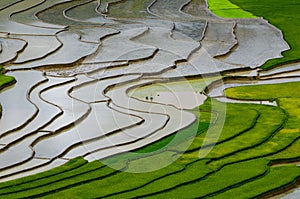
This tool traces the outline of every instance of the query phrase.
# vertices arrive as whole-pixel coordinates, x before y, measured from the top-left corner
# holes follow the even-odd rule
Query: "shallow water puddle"
[[[135,0],[128,1],[114,0],[101,1],[89,0],[71,1],[67,0],[11,1],[3,0],[0,4],[0,16],[0,63],[5,63],[5,68],[15,70],[6,74],[16,77],[18,83],[9,90],[1,91],[0,102],[4,108],[0,124],[0,181],[16,178],[43,171],[65,163],[67,159],[83,156],[88,160],[100,159],[116,154],[140,148],[187,127],[195,121],[195,115],[186,111],[202,104],[207,97],[202,91],[212,82],[221,78],[221,72],[232,69],[254,67],[271,58],[280,56],[280,52],[288,48],[279,31],[261,19],[247,20],[224,20],[210,15],[202,1],[174,0],[141,1]],[[297,78],[286,78],[278,80],[259,81],[253,84],[300,80]],[[222,94],[224,87],[216,87],[211,90],[210,96],[215,97]],[[225,87],[245,85],[251,82],[226,82]],[[280,76],[274,72],[261,72],[261,77],[271,74],[280,77],[299,73],[294,72]],[[248,71],[244,75],[257,75],[257,71]],[[195,83],[190,77],[204,77]],[[181,82],[172,84],[174,77]],[[286,72],[295,69],[291,67],[282,72]],[[164,86],[157,90],[157,83]],[[239,103],[241,101],[230,101],[220,98],[229,102]],[[40,69],[40,73],[31,69]],[[260,52],[267,52],[262,57]],[[210,78],[205,77],[210,72]]]
[[[0,37],[1,48],[0,59],[0,63],[4,63],[14,59],[17,57],[17,53],[23,50],[26,44],[25,40],[7,38],[2,38]]]
[[[35,71],[22,71],[18,72],[12,72],[7,74],[15,77],[18,83],[14,85],[11,89],[4,91],[0,96],[0,100],[2,107],[2,117],[0,121],[0,136],[7,131],[14,129],[23,125],[27,125],[28,121],[34,118],[37,111],[37,108],[33,104],[28,101],[27,96],[28,90],[32,87],[38,82],[42,81],[46,78],[43,77],[41,72]],[[22,103],[19,102],[22,101]]]
[[[142,25],[138,28],[134,28],[127,30],[121,31],[121,33],[116,35],[112,38],[109,38],[103,41],[99,52],[94,56],[86,58],[83,63],[106,62],[118,61],[137,60],[149,57],[155,52],[156,48],[152,47],[151,45],[147,45],[138,43],[132,41],[132,38],[139,36],[143,34],[147,31],[146,27]]]
[[[204,49],[208,50],[207,51],[212,57],[224,55],[230,52],[231,49],[236,45],[237,45],[237,41],[234,32],[234,30],[236,23],[232,22],[226,22],[222,23],[214,22],[208,22],[207,27],[205,32],[205,36],[202,42],[201,43]]]
[[[3,151],[0,152],[0,160],[1,164],[0,165],[0,169],[4,169],[8,167],[12,167],[13,166],[21,163],[24,162],[33,157],[34,153],[34,152],[30,146],[34,140],[35,140],[46,133],[38,133],[28,138],[22,142],[10,147],[7,150]]]
[[[165,128],[160,129],[154,133],[149,136],[147,136],[142,139],[138,139],[136,142],[111,148],[100,150],[95,152],[90,155],[86,156],[86,159],[91,160],[95,158],[99,159],[115,154],[126,151],[135,149],[157,140],[181,129],[189,125],[195,120],[195,116],[191,113],[186,112],[182,110],[179,110],[172,106],[165,105],[153,103],[148,103],[144,102],[131,98],[126,95],[127,91],[133,85],[129,85],[120,87],[108,92],[107,95],[114,99],[113,102],[116,105],[125,109],[141,112],[148,112],[151,117],[151,113],[158,114],[168,115],[169,119],[164,127]],[[142,81],[137,84],[142,84],[148,82],[149,81]],[[137,114],[136,112],[132,114]],[[128,129],[129,132],[131,129]]]
[[[22,1],[19,3],[13,5],[5,9],[0,12],[0,32],[6,32],[12,34],[24,34],[28,35],[32,34],[39,35],[54,35],[60,30],[54,29],[50,29],[31,26],[15,22],[10,19],[11,14],[31,8],[40,3],[44,1],[43,0],[39,0],[38,2],[35,0],[25,0],[27,1]]]
[[[108,17],[117,18],[122,18],[120,19],[129,18],[155,18],[155,16],[151,15],[147,10],[149,6],[154,1],[152,0],[142,0],[144,1],[136,0],[132,0],[128,1],[121,1],[117,4],[110,5],[109,10],[108,14],[107,12]]]
[[[226,57],[221,59],[224,61],[229,63],[243,65],[248,66],[254,68],[262,65],[268,60],[272,58],[276,58],[281,57],[281,52],[289,49],[288,44],[278,36],[282,33],[278,30],[271,27],[266,23],[259,21],[251,21],[244,23],[238,22],[235,30],[235,34],[238,41],[238,45],[236,49]],[[243,57],[243,59],[240,58]]]
[[[105,137],[106,134],[113,131],[127,127],[140,121],[140,119],[135,117],[129,116],[112,110],[107,107],[105,103],[99,103],[92,105],[92,111],[84,121],[75,125],[72,129],[62,132],[56,135],[50,136],[46,139],[40,141],[32,147],[36,150],[35,157],[44,158],[52,158],[56,157],[67,150],[71,149],[73,145],[81,144],[88,140],[97,138],[98,137]],[[108,144],[113,144],[109,142]]]
[[[159,103],[173,105],[178,108],[183,109],[192,109],[198,106],[202,105],[207,98],[206,96],[197,92],[160,92],[155,94],[157,95],[152,98],[154,99],[147,99],[145,100],[150,101],[148,100]]]
[[[54,132],[79,120],[87,114],[89,113],[90,109],[90,107],[86,104],[80,101],[72,99],[69,95],[69,90],[75,85],[74,81],[70,81],[64,82],[61,84],[55,85],[55,87],[53,87],[42,93],[41,97],[48,102],[52,103],[53,104],[62,110],[62,115],[60,116],[49,125],[42,130]]]
[[[156,15],[162,17],[178,18],[182,17],[186,17],[188,16],[184,14],[186,13],[181,12],[182,6],[188,3],[189,3],[190,0],[158,0],[149,8],[151,12],[152,12]]]
[[[54,29],[58,29],[62,30],[63,29],[67,27],[65,26],[64,26],[48,23],[42,21],[37,18],[36,14],[40,13],[38,12],[40,11],[48,8],[54,5],[55,4],[61,3],[69,1],[69,0],[45,0],[40,4],[36,4],[35,6],[28,9],[25,9],[19,12],[14,12],[11,16],[11,18],[12,20],[21,24],[24,24],[37,27]]]
[[[39,84],[39,85],[32,90],[29,94],[29,99],[38,109],[39,110],[37,115],[34,120],[30,122],[23,128],[19,130],[14,131],[1,137],[0,142],[7,144],[9,144],[28,135],[37,133],[38,129],[39,129],[48,124],[56,117],[61,113],[61,110],[57,107],[41,98],[41,94],[46,91],[52,86],[56,84],[61,84],[69,80],[65,78],[52,78],[47,81],[47,82]]]
[[[166,51],[174,54],[181,57],[182,58],[187,58],[191,53],[194,49],[198,48],[200,44],[194,41],[189,41],[189,42],[182,40],[176,40],[170,37],[170,32],[171,30],[164,28],[157,28],[151,27],[148,32],[141,36],[135,39],[134,41],[152,46]]]
[[[77,61],[84,57],[93,53],[97,50],[99,44],[87,43],[79,41],[79,35],[69,31],[63,31],[57,35],[58,40],[62,43],[62,47],[60,48],[52,54],[43,59],[27,63],[20,65],[14,64],[10,66],[11,68],[18,69],[26,69],[52,65],[57,65],[72,64],[72,63]]]
[[[65,11],[65,16],[70,19],[76,21],[81,22],[85,22],[99,24],[110,22],[111,23],[114,21],[110,20],[109,20],[103,16],[97,11],[97,7],[98,7],[100,2],[103,2],[101,1],[92,1],[87,3],[86,3],[76,6],[70,8]]]
[[[119,76],[121,77],[116,76],[116,77],[112,76],[109,78],[97,80],[93,80],[84,76],[79,76],[79,81],[76,82],[76,86],[74,86],[72,92],[69,94],[76,99],[83,101],[87,103],[95,103],[99,102],[108,101],[109,99],[104,93],[107,88],[112,85],[119,84],[129,81],[135,80],[139,78],[141,76],[139,75],[129,75],[127,76]],[[86,79],[82,81],[80,79]]]
[[[27,45],[24,51],[18,55],[17,59],[13,61],[16,65],[21,63],[43,58],[57,50],[62,45],[57,39],[55,36],[29,36],[11,35],[10,37],[12,38],[21,39],[27,42]]]

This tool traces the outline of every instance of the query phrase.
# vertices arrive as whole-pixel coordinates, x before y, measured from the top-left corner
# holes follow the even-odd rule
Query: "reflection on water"
[[[100,13],[96,11],[98,5],[98,1],[93,1],[91,2],[82,4],[78,4],[78,6],[69,8],[65,12],[65,16],[75,21],[82,22],[87,22],[92,23],[99,24],[107,22],[114,22],[103,17]]]
[[[236,20],[228,21],[210,16],[203,6],[203,1],[175,0],[140,1],[136,0],[125,1],[115,0],[98,1],[86,0],[39,0],[13,1],[1,0],[0,5],[0,17],[1,46],[0,63],[6,63],[7,69],[18,70],[7,74],[16,76],[17,83],[14,87],[1,93],[0,98],[3,109],[3,115],[0,121],[0,158],[1,168],[11,166],[11,169],[0,170],[0,178],[5,175],[10,175],[9,179],[35,173],[52,168],[65,162],[62,158],[72,158],[83,155],[87,160],[98,159],[145,146],[186,127],[195,121],[195,115],[181,109],[191,109],[203,103],[207,96],[202,91],[213,81],[221,78],[219,72],[236,68],[255,67],[267,60],[278,56],[287,46],[280,36],[280,32],[259,19],[240,21]],[[193,77],[205,74],[212,73],[210,79],[186,80],[176,84],[164,83],[174,78]],[[131,93],[130,89],[156,83],[162,83],[166,88],[159,90],[154,84],[143,91],[138,89]],[[213,92],[223,92],[222,88],[216,88]],[[267,52],[262,56],[258,56],[262,52]],[[237,84],[226,84],[233,87]]]
[[[98,11],[101,13],[105,13],[105,15],[108,11],[108,5],[114,3],[123,1],[121,0],[100,0],[100,4],[98,8]]]
[[[2,117],[0,121],[0,135],[1,135],[12,129],[19,127],[24,124],[34,116],[37,110],[35,106],[27,100],[27,94],[28,90],[32,87],[38,82],[39,82],[45,79],[40,72],[36,71],[22,71],[18,72],[7,73],[9,75],[14,76],[18,83],[14,87],[10,89],[5,91],[4,93],[0,95],[0,99],[2,107]]]
[[[15,12],[11,15],[11,19],[16,22],[28,25],[36,26],[40,27],[49,28],[63,29],[66,27],[55,24],[46,23],[40,20],[36,17],[36,15],[39,11],[44,10],[56,4],[62,3],[67,1],[69,0],[46,0],[48,1],[44,1],[41,3],[37,4],[29,9],[23,10],[20,12]]]
[[[21,0],[1,0],[0,3],[0,10],[8,7],[14,4],[23,1]]]
[[[136,0],[131,0],[129,1],[124,1],[117,4],[114,4],[109,7],[109,10],[108,17],[117,18],[122,18],[120,19],[127,18],[156,18],[155,16],[150,14],[147,10],[149,6],[153,1],[154,0],[142,0],[144,1]]]
[[[172,19],[174,18],[189,17],[182,12],[181,11],[182,6],[188,3],[191,0],[157,0],[155,4],[154,4],[150,7],[150,11],[159,16],[162,17],[162,16],[166,17],[166,16]]]
[[[26,41],[24,40],[16,39],[4,38],[0,38],[1,49],[0,58],[0,63],[4,63],[9,61],[17,57],[17,53],[23,50],[26,44]]]
[[[300,194],[300,188],[299,188],[295,190],[291,193],[287,194],[287,195],[280,198],[281,199],[298,199]]]
[[[190,3],[183,7],[183,11],[193,16],[208,17],[206,18],[212,17],[209,13],[205,6],[205,0],[191,0]]]
[[[204,95],[197,92],[158,92],[153,95],[147,96],[145,96],[144,100],[154,102],[173,105],[178,108],[183,109],[192,109],[204,103],[204,102],[207,98],[208,97]]]
[[[48,23],[55,24],[57,24],[65,26],[82,26],[97,25],[101,25],[103,22],[98,23],[100,24],[95,24],[82,21],[75,21],[65,17],[65,11],[77,5],[80,5],[86,2],[86,0],[78,0],[75,5],[74,1],[54,5],[50,8],[40,12],[37,15],[39,19]],[[86,11],[81,9],[76,9],[81,12],[76,14],[83,15],[83,17],[86,13]],[[94,12],[96,11],[94,10],[90,11],[89,12],[89,13]],[[99,16],[99,20],[103,17]]]

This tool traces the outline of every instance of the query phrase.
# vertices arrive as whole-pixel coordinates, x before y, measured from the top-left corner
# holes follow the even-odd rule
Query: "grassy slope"
[[[9,84],[9,83],[14,81],[14,78],[10,76],[6,76],[1,74],[0,77],[0,88],[4,88],[2,87],[6,85],[8,84]]]
[[[300,93],[294,91],[297,91],[300,87],[300,82],[296,82],[294,83],[285,83],[269,85],[264,85],[246,86],[227,89],[225,92],[228,97],[239,99],[245,99],[249,100],[253,99],[262,100],[269,100],[267,99],[275,100],[279,98],[300,98]],[[275,91],[277,92],[272,92]]]
[[[260,195],[267,193],[266,190],[275,190],[279,188],[277,187],[283,187],[287,185],[296,180],[297,175],[295,176],[291,175],[293,169],[295,171],[292,173],[299,173],[299,167],[298,167],[294,165],[289,165],[287,166],[275,167],[271,167],[270,171],[268,172],[264,178],[258,179],[256,180],[235,188],[229,190],[221,194],[213,196],[214,199],[220,199],[229,198],[233,199],[248,198],[254,198]],[[269,183],[271,182],[277,182],[275,183]]]
[[[226,18],[255,18],[255,16],[253,14],[242,9],[238,6],[232,3],[228,0],[208,0],[208,5],[210,10],[215,14],[221,17]]]
[[[2,73],[3,68],[0,66],[0,90],[4,87],[12,82],[16,81],[15,80],[13,77],[4,75]]]
[[[245,99],[255,99],[276,100],[280,106],[286,111],[289,117],[283,129],[273,136],[265,143],[257,147],[230,157],[212,162],[212,164],[218,165],[218,164],[222,165],[228,163],[232,163],[232,161],[240,161],[254,157],[261,157],[263,156],[273,162],[293,160],[297,162],[300,158],[300,154],[299,150],[300,142],[300,126],[299,128],[300,118],[299,114],[300,110],[300,96],[294,91],[300,88],[300,82],[295,83],[286,83],[269,85],[249,86],[230,88],[225,91],[226,95],[232,98]],[[283,174],[284,171],[276,168],[275,172],[269,174],[265,179],[257,181],[257,185],[262,184],[268,180],[273,178],[272,182],[278,182],[275,184],[282,184],[282,186],[286,186],[286,181],[295,182],[295,179],[300,177],[300,171],[296,176]],[[245,191],[242,189],[248,190],[249,185],[243,186],[235,191],[240,193]],[[234,190],[230,190],[225,196],[229,196],[235,192]],[[288,169],[298,169],[292,166],[291,165]],[[276,183],[268,185],[271,187]]]
[[[123,172],[115,171],[103,165],[99,162],[86,163],[81,159],[74,160],[73,164],[77,162],[82,162],[76,167],[70,167],[69,172],[59,167],[51,171],[46,172],[30,177],[26,177],[32,180],[27,180],[21,179],[3,184],[0,184],[0,197],[5,196],[11,198],[38,196],[43,196],[46,198],[69,197],[75,197],[80,198],[109,196],[113,198],[129,198],[142,196],[172,198],[178,194],[187,193],[189,197],[221,195],[234,187],[240,187],[241,189],[245,186],[254,189],[250,195],[259,195],[273,189],[292,182],[300,174],[300,169],[292,167],[284,167],[285,173],[285,178],[269,186],[265,186],[255,191],[256,186],[261,184],[254,181],[263,182],[269,179],[270,173],[274,176],[273,169],[269,170],[268,163],[272,160],[280,157],[254,159],[249,161],[226,163],[217,167],[213,167],[208,159],[199,159],[198,154],[203,138],[204,133],[201,126],[197,136],[189,150],[182,155],[178,160],[166,168],[148,173],[135,174]],[[259,126],[263,121],[259,122],[260,115],[281,115],[281,109],[266,106],[243,104],[228,104],[225,126],[216,147],[210,155],[210,158],[218,158],[223,159],[223,145],[239,146],[235,144],[237,138],[245,135],[252,127]],[[138,159],[124,155],[115,156],[113,161],[120,161],[121,165],[125,166],[124,162],[129,158],[129,169],[150,166],[155,162],[169,159],[177,155],[174,146],[168,147],[156,154],[142,154],[154,150],[151,145],[140,150],[141,154]],[[272,120],[258,128],[264,129],[272,123]],[[206,110],[210,107],[210,101],[201,107]],[[246,139],[255,140],[258,135],[254,134]],[[207,116],[204,119],[200,120],[203,124],[207,123]],[[190,189],[191,186],[202,187],[201,189]],[[161,145],[156,145],[156,149],[166,146],[163,144]],[[181,141],[184,142],[189,139],[183,136]],[[218,111],[218,106],[216,106],[214,111]],[[282,123],[284,119],[279,117]],[[181,132],[189,133],[187,130]],[[239,170],[238,175],[235,170]],[[239,188],[235,191],[241,191]],[[218,122],[214,125],[218,126]]]
[[[270,0],[266,1],[254,0],[229,0],[233,3],[237,5],[244,10],[248,11],[254,14],[254,15],[263,17],[282,31],[284,35],[285,40],[286,40],[292,49],[283,53],[284,58],[274,59],[269,61],[262,66],[263,69],[267,69],[283,64],[287,62],[299,61],[300,57],[300,40],[297,38],[300,33],[300,14],[299,10],[300,6],[300,1],[294,0],[284,0],[286,1],[278,0]]]

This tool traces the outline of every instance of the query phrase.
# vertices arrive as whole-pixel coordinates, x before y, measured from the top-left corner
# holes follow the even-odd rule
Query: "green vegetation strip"
[[[289,116],[284,128],[279,131],[275,134],[266,142],[256,147],[254,147],[246,151],[241,152],[214,162],[213,161],[213,165],[223,165],[229,163],[233,161],[239,161],[255,157],[259,157],[271,155],[269,160],[274,160],[274,156],[275,157],[283,159],[283,156],[279,157],[276,153],[283,152],[293,146],[293,143],[296,142],[299,137],[300,127],[299,129],[300,118],[299,114],[300,100],[299,96],[293,91],[296,89],[300,88],[300,82],[297,83],[288,83],[269,85],[251,86],[231,88],[225,91],[226,95],[232,98],[246,99],[250,100],[259,99],[272,100],[276,100],[280,106],[286,111],[288,116]],[[295,153],[285,153],[285,159],[294,158],[300,158],[300,154],[294,150]],[[273,89],[271,94],[269,91]]]
[[[82,186],[63,191],[60,193],[49,196],[52,197],[59,197],[64,196],[66,197],[73,194],[79,196],[80,198],[84,198],[86,191],[92,187],[101,187],[101,191],[96,191],[93,193],[89,194],[89,197],[94,198],[103,197],[109,195],[113,193],[117,193],[126,190],[133,190],[138,187],[142,187],[148,184],[152,184],[154,180],[164,179],[164,177],[171,176],[178,172],[183,171],[184,167],[182,165],[174,164],[167,167],[153,172],[145,173],[136,173],[138,174],[124,172],[114,176],[107,178],[102,181],[95,181],[91,183],[83,185]],[[137,165],[141,163],[145,166],[144,162],[137,160],[134,166],[139,166]],[[204,175],[207,170],[203,170]],[[132,194],[130,196],[132,199]]]
[[[40,179],[46,178],[60,174],[70,170],[75,169],[84,165],[88,162],[87,161],[82,159],[83,158],[76,158],[72,160],[61,166],[48,171],[43,172],[37,175],[34,175],[22,178],[12,181],[5,182],[0,184],[0,191],[3,192],[3,188],[4,189],[8,187],[17,186],[27,183],[30,183]]]
[[[238,6],[232,3],[228,0],[208,0],[208,6],[211,11],[218,16],[225,18],[255,18],[255,16],[249,12],[246,11],[242,9]]]
[[[175,198],[184,193],[184,198],[191,198],[204,197],[214,193],[220,190],[225,189],[228,187],[257,176],[263,175],[266,171],[266,166],[265,161],[259,161],[255,160],[257,161],[252,161],[235,164],[224,167],[220,171],[213,173],[205,178],[198,181],[182,185],[184,186],[177,187],[167,192],[162,192],[158,194],[153,195],[153,198]],[[235,175],[236,171],[240,171],[239,175]],[[180,178],[175,179],[180,181]],[[204,186],[206,188],[200,188]],[[143,197],[145,196],[140,196]]]
[[[174,137],[170,136],[152,145],[147,146],[136,151],[135,155],[122,154],[108,159],[102,162],[118,165],[127,171],[143,168],[150,168],[155,166],[155,162],[171,161],[175,157],[180,157],[175,162],[167,167],[147,173],[132,173],[116,171],[98,162],[87,163],[79,158],[61,167],[39,174],[25,178],[0,184],[0,195],[8,198],[29,197],[55,198],[59,197],[96,198],[100,197],[121,198],[159,197],[168,198],[173,198],[184,193],[188,197],[195,197],[208,196],[217,197],[230,196],[249,189],[253,191],[244,191],[243,197],[255,197],[287,185],[293,184],[300,175],[300,167],[290,166],[268,166],[273,162],[285,162],[291,160],[295,161],[300,157],[300,153],[297,149],[299,145],[299,136],[294,128],[299,124],[300,118],[297,114],[299,101],[290,106],[290,101],[298,98],[289,98],[291,94],[281,89],[282,86],[295,88],[296,83],[288,85],[270,85],[276,91],[271,95],[266,92],[271,89],[267,85],[256,87],[245,87],[249,89],[244,91],[244,87],[229,89],[226,93],[235,93],[240,99],[244,96],[237,89],[241,89],[247,99],[273,99],[279,102],[280,107],[274,107],[262,105],[242,104],[227,104],[227,114],[221,111],[222,102],[214,102],[215,106],[211,107],[211,101],[207,100],[205,104],[200,107],[200,115],[197,109],[191,111],[198,115],[198,123],[193,125],[189,128],[178,132],[178,140],[172,145],[168,145]],[[216,114],[211,114],[206,111],[218,112],[217,119],[212,128],[222,128],[220,120],[225,116],[225,124],[220,137],[213,149],[206,159],[199,159],[199,151],[206,134],[204,130],[208,128],[210,117],[216,118]],[[193,142],[187,151],[180,156],[180,146],[192,141]],[[195,129],[197,133],[195,139],[191,140]],[[286,115],[290,116],[286,123]],[[263,182],[269,186],[262,186]]]
[[[285,124],[286,118],[285,112],[276,107],[261,106],[262,110],[263,110],[261,116],[254,127],[248,131],[232,140],[230,140],[220,145],[215,146],[211,152],[208,157],[215,161],[211,166],[218,168],[223,165],[225,165],[241,159],[236,157],[242,155],[240,154],[244,154],[249,158],[245,158],[242,160],[246,160],[256,156],[249,152],[255,150],[256,147],[260,147],[266,143],[271,139],[278,134],[278,132],[283,126]],[[276,117],[270,117],[270,115],[276,115]],[[224,161],[230,159],[232,161]],[[261,150],[260,153],[264,153]],[[233,155],[236,158],[232,158]],[[217,164],[216,162],[222,162]]]
[[[289,166],[271,167],[271,168],[270,172],[262,178],[260,178],[256,180],[229,190],[221,194],[215,195],[213,197],[214,199],[235,198],[254,198],[268,193],[271,191],[280,189],[290,184],[294,183],[299,176],[300,168],[294,165],[287,165]]]
[[[164,176],[163,178],[159,178],[154,180],[149,183],[145,184],[145,185],[133,190],[128,190],[121,192],[118,194],[111,194],[111,198],[122,198],[145,197],[145,195],[153,195],[154,191],[156,193],[163,192],[167,190],[171,190],[175,188],[181,184],[190,184],[188,183],[192,181],[196,181],[199,179],[203,178],[207,175],[214,172],[205,166],[207,160],[197,160],[199,161],[192,162],[188,164],[179,172],[173,173],[173,175]],[[200,170],[199,169],[199,168],[204,168]]]
[[[300,93],[296,92],[300,87],[300,82],[292,82],[290,83],[284,83],[268,85],[264,85],[246,86],[238,87],[227,89],[225,90],[226,96],[236,99],[255,100],[268,100],[273,101],[279,98],[300,98]]]
[[[300,57],[300,40],[297,38],[300,33],[300,14],[299,10],[300,6],[300,1],[290,0],[284,0],[286,1],[278,0],[259,1],[257,0],[229,0],[244,10],[248,11],[252,13],[257,16],[263,17],[267,20],[273,25],[280,29],[283,32],[284,38],[288,43],[291,48],[291,50],[283,52],[283,58],[273,59],[269,61],[262,66],[263,69],[267,69],[272,68],[276,66],[291,62],[299,61]]]
[[[1,90],[8,85],[9,85],[15,81],[14,77],[4,75],[3,73],[3,69],[0,65],[0,90]]]
[[[194,138],[192,143],[186,152],[196,152],[196,153],[200,150],[200,146],[204,148],[209,146],[213,144],[220,144],[240,135],[244,133],[253,128],[260,116],[260,114],[254,107],[256,106],[250,105],[241,106],[238,104],[227,104],[226,109],[225,122],[224,126],[221,118],[223,115],[219,115],[219,118],[214,125],[210,127],[210,136],[206,136],[206,133],[199,134]],[[214,100],[214,106],[212,110],[218,112],[223,104],[219,102]],[[207,110],[209,105],[211,105],[210,101],[206,101],[206,103],[200,107],[205,108],[206,106]],[[176,150],[180,150],[180,144],[174,147],[170,146],[170,149]],[[217,141],[213,138],[217,136],[221,129],[221,134]],[[206,145],[202,144],[206,138]],[[202,112],[200,116],[202,119]],[[185,151],[185,148],[181,149]],[[190,127],[188,130],[191,131]],[[182,145],[186,146],[184,143]]]
[[[62,173],[58,176],[54,176],[45,178],[45,177],[40,179],[33,182],[28,183],[24,184],[19,187],[12,186],[5,189],[0,194],[0,196],[5,196],[9,198],[22,198],[41,197],[50,193],[53,193],[60,190],[66,189],[77,186],[82,184],[86,184],[96,179],[99,180],[106,177],[116,174],[118,172],[108,167],[101,168],[102,164],[97,161],[90,163],[85,165],[81,168],[76,169]]]

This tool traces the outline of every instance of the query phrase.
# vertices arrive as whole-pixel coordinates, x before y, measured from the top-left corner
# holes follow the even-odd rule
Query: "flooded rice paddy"
[[[284,67],[267,72],[259,71],[261,79],[254,81],[229,81],[205,91],[209,85],[227,75],[241,76],[232,69],[244,69],[248,71],[242,76],[251,78],[258,75],[257,68],[271,58],[280,57],[282,52],[289,48],[280,31],[262,19],[227,20],[216,17],[210,13],[204,5],[197,6],[196,1],[181,0],[171,1],[146,1],[140,5],[138,0],[126,1],[104,1],[82,0],[76,1],[54,0],[0,1],[0,64],[6,68],[7,74],[16,77],[17,83],[1,93],[2,116],[0,122],[0,182],[40,172],[59,166],[71,159],[80,156],[90,161],[133,150],[147,145],[187,127],[195,121],[195,115],[186,110],[200,106],[209,96],[227,102],[241,102],[225,98],[223,94],[224,89],[234,86],[299,81],[299,64]],[[273,102],[250,102],[277,106]]]

